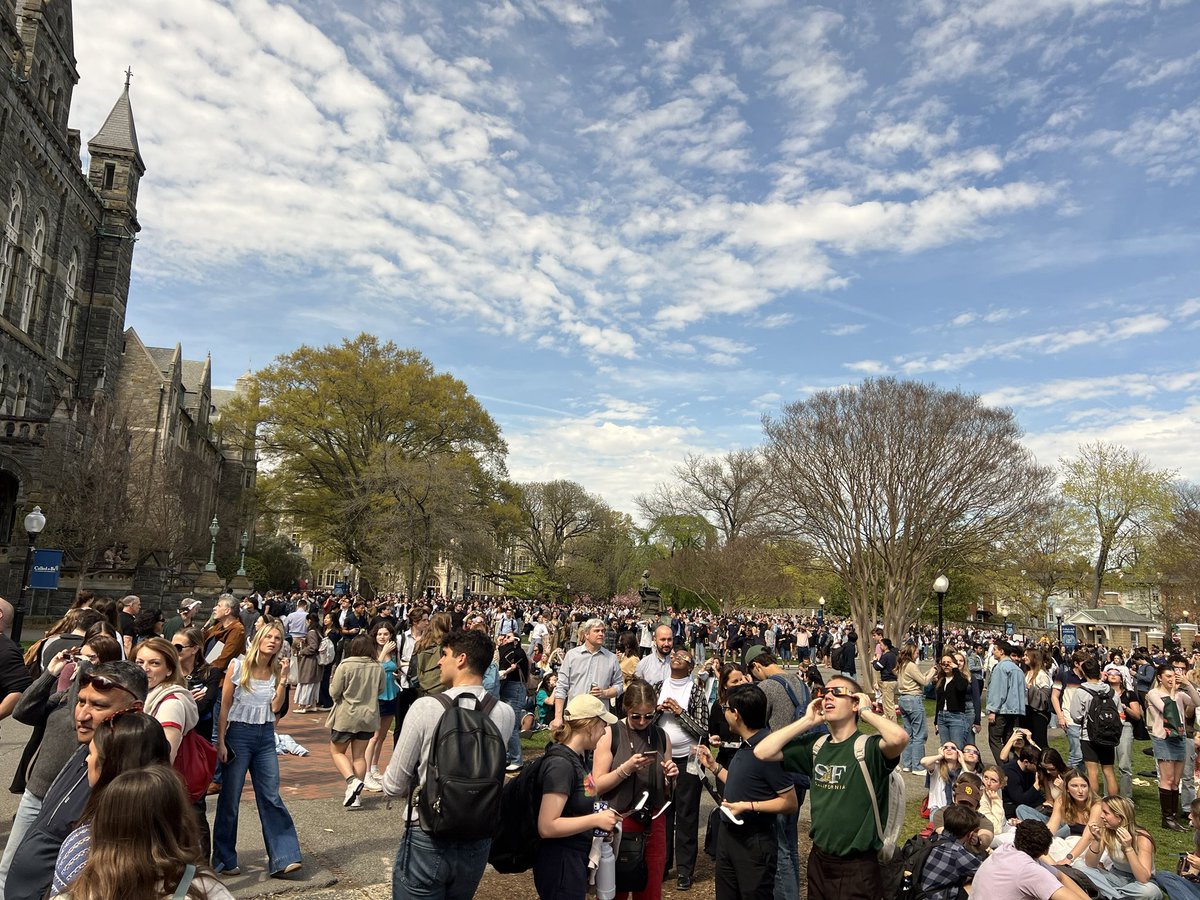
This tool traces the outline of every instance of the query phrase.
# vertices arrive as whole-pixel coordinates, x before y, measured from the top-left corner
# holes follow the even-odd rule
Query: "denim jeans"
[[[1131,874],[1118,868],[1108,869],[1091,868],[1081,858],[1072,862],[1072,867],[1084,873],[1092,882],[1098,890],[1101,897],[1113,900],[1161,900],[1162,896],[1160,888],[1152,882],[1138,883]]]
[[[514,681],[505,680],[501,681],[501,699],[509,704],[514,712],[514,724],[511,732],[507,739],[507,763],[519,765],[522,761],[522,751],[520,734],[521,722],[523,715],[527,692],[525,685],[519,680]]]
[[[42,806],[42,798],[38,798],[26,789],[23,794],[13,820],[8,841],[3,854],[3,858],[0,862],[0,896],[3,896],[4,887],[8,872],[19,846],[26,833],[38,816]]]
[[[240,801],[247,774],[250,775],[268,857],[268,871],[274,873],[302,859],[296,831],[292,818],[280,797],[279,788],[280,781],[273,723],[253,724],[229,722],[224,742],[232,756],[226,765],[213,828],[213,867],[218,871],[239,867],[236,847]]]
[[[1192,801],[1196,798],[1195,777],[1195,764],[1196,754],[1190,738],[1185,741],[1184,767],[1180,782],[1180,798],[1183,810],[1188,810]]]
[[[776,838],[777,850],[773,900],[799,900],[798,820],[799,812],[776,816]],[[799,798],[803,803],[803,794]]]
[[[938,714],[938,734],[940,742],[952,741],[960,748],[970,740],[970,733],[971,719],[967,712],[952,712],[944,710]]]
[[[1080,731],[1081,733],[1081,726],[1072,724],[1068,724],[1065,729],[1067,735],[1069,747],[1067,762],[1068,767],[1083,771],[1082,753]]]
[[[928,731],[924,703],[921,697],[902,694],[898,699],[903,725],[910,741],[902,753],[900,765],[902,769],[919,769],[921,759],[924,755]]]
[[[491,845],[491,839],[465,841],[445,840],[431,837],[414,823],[406,829],[397,852],[393,868],[392,889],[392,900],[468,900],[474,896],[484,873]]]

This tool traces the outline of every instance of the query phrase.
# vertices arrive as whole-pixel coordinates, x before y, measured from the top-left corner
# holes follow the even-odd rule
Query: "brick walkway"
[[[285,754],[279,756],[281,795],[285,802],[292,800],[315,800],[339,798],[344,795],[345,783],[335,768],[329,751],[330,733],[325,724],[328,713],[297,714],[291,712],[275,725],[277,733],[289,735],[309,752],[308,756],[301,757]],[[380,771],[385,769],[393,748],[390,733],[385,740],[380,762]],[[250,782],[248,778],[243,798],[244,802],[250,790]]]

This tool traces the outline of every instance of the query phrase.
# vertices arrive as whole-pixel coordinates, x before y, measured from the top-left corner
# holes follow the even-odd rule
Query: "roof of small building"
[[[1147,616],[1119,605],[1107,605],[1092,609],[1082,609],[1070,615],[1065,621],[1071,624],[1085,624],[1105,626],[1154,626],[1159,623]]]
[[[89,145],[99,147],[133,152],[141,160],[140,150],[129,95],[129,89],[127,84],[98,133],[89,141]]]

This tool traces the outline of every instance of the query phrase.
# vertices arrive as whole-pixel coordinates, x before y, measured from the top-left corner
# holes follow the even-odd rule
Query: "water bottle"
[[[601,846],[600,857],[595,876],[595,891],[597,900],[613,900],[616,894],[615,877],[615,856],[611,842],[605,839]]]

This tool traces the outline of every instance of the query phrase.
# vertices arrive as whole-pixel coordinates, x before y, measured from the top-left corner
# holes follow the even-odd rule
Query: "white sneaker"
[[[347,785],[344,797],[344,807],[351,807],[357,800],[359,795],[365,786],[363,781],[355,778]]]
[[[360,798],[356,796],[351,804],[347,808],[351,810],[357,810],[363,808]]]
[[[371,772],[366,775],[364,786],[365,790],[369,792],[382,792],[383,788],[379,773],[375,772]]]

